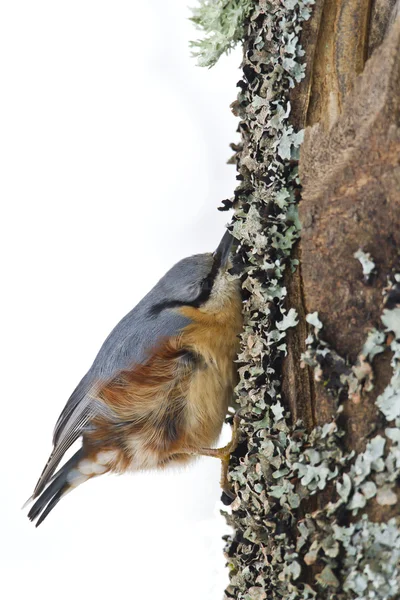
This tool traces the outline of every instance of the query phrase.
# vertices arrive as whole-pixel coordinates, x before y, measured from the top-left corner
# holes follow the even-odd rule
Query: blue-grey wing
[[[109,381],[122,371],[130,368],[135,364],[143,363],[153,348],[160,344],[162,339],[175,336],[191,321],[173,309],[165,309],[155,315],[147,313],[139,304],[119,322],[106,339],[88,372],[74,391],[63,410],[55,426],[53,444],[57,443],[64,431],[66,423],[70,421],[73,414],[76,420],[78,412],[86,413],[86,400],[90,400],[90,393],[97,384]]]
[[[116,325],[103,344],[91,367],[72,394],[58,419],[55,427],[53,439],[54,449],[36,486],[33,497],[39,495],[49,481],[65,452],[82,434],[85,428],[93,417],[101,413],[101,405],[96,399],[96,392],[101,385],[117,376],[119,372],[130,368],[134,365],[145,362],[152,349],[160,344],[163,339],[178,335],[191,321],[182,315],[175,309],[164,308],[155,314],[146,310],[146,304],[142,301]]]

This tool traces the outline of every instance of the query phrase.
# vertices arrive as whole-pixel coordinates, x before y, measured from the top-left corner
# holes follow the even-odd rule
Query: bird
[[[215,456],[222,461],[221,486],[228,496],[233,496],[227,477],[230,454],[238,444],[239,416],[234,417],[231,441],[221,449],[213,447],[218,440],[237,381],[237,357],[240,333],[243,325],[241,292],[239,279],[230,273],[235,240],[228,228],[215,252],[194,255],[177,262],[147,294],[113,329],[102,345],[92,365],[69,398],[56,423],[53,435],[53,449],[30,498],[26,504],[35,501],[27,516],[39,526],[62,498],[82,483],[106,473],[121,473],[164,468],[168,465],[187,462],[197,455]],[[80,438],[81,446],[72,457],[56,470],[67,451]]]

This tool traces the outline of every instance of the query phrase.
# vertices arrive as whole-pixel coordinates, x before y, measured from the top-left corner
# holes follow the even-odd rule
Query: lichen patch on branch
[[[374,506],[393,507],[397,501],[396,483],[400,476],[400,309],[399,276],[393,277],[384,291],[384,308],[380,322],[364,336],[370,324],[357,332],[361,341],[352,358],[343,356],[324,339],[327,323],[315,310],[305,317],[310,328],[302,358],[304,368],[311,369],[311,382],[326,389],[333,400],[332,419],[324,425],[307,429],[301,421],[294,422],[282,389],[282,365],[287,353],[288,336],[306,326],[288,298],[288,275],[298,266],[301,256],[291,253],[301,233],[296,203],[300,193],[297,163],[303,136],[290,121],[291,112],[290,93],[306,72],[299,38],[302,26],[311,14],[313,0],[203,1],[197,18],[207,35],[200,49],[202,63],[210,65],[237,40],[244,39],[243,75],[233,110],[240,118],[241,144],[234,146],[239,184],[231,201],[224,201],[224,208],[234,207],[235,212],[231,229],[240,243],[236,265],[242,274],[245,325],[238,359],[240,380],[236,390],[240,411],[243,442],[231,460],[230,477],[237,496],[225,516],[235,531],[226,538],[225,552],[230,572],[230,584],[224,597],[239,600],[301,600],[314,598],[390,600],[400,593],[399,555],[400,533],[397,517],[382,523],[374,523]],[[344,423],[346,405],[361,406],[367,397],[379,416],[376,429],[370,432],[360,454],[346,447]],[[356,283],[361,288],[375,278],[382,260],[352,246],[351,259],[365,277]],[[374,375],[374,364],[390,352],[392,373],[388,386],[382,392]],[[303,227],[312,231],[313,213]],[[309,182],[314,173],[307,172]]]

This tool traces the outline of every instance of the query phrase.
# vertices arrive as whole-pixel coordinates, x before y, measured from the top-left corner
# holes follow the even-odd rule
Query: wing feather
[[[152,348],[156,347],[166,338],[178,335],[183,328],[190,323],[189,319],[180,314],[178,310],[173,309],[163,310],[158,316],[146,311],[146,304],[143,299],[135,308],[119,322],[104,342],[91,368],[74,391],[60,415],[58,419],[54,430],[53,441],[54,448],[36,485],[32,498],[36,498],[50,482],[57,467],[66,452],[70,447],[85,431],[93,417],[102,413],[108,409],[97,399],[97,394],[100,388],[118,376],[120,372],[131,368],[136,364],[143,364],[147,359]]]

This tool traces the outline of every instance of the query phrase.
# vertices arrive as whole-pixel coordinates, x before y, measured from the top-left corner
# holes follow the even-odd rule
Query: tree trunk
[[[397,500],[400,471],[400,22],[398,0],[315,0],[256,0],[245,22],[243,72],[239,95],[232,108],[240,117],[241,144],[234,148],[240,184],[235,193],[233,234],[242,242],[237,259],[243,271],[245,327],[239,361],[240,382],[237,389],[240,408],[242,441],[231,461],[230,476],[237,495],[226,515],[235,532],[227,538],[226,555],[230,570],[230,583],[225,597],[240,600],[327,598],[331,599],[364,598],[385,599],[400,597],[400,535]]]

